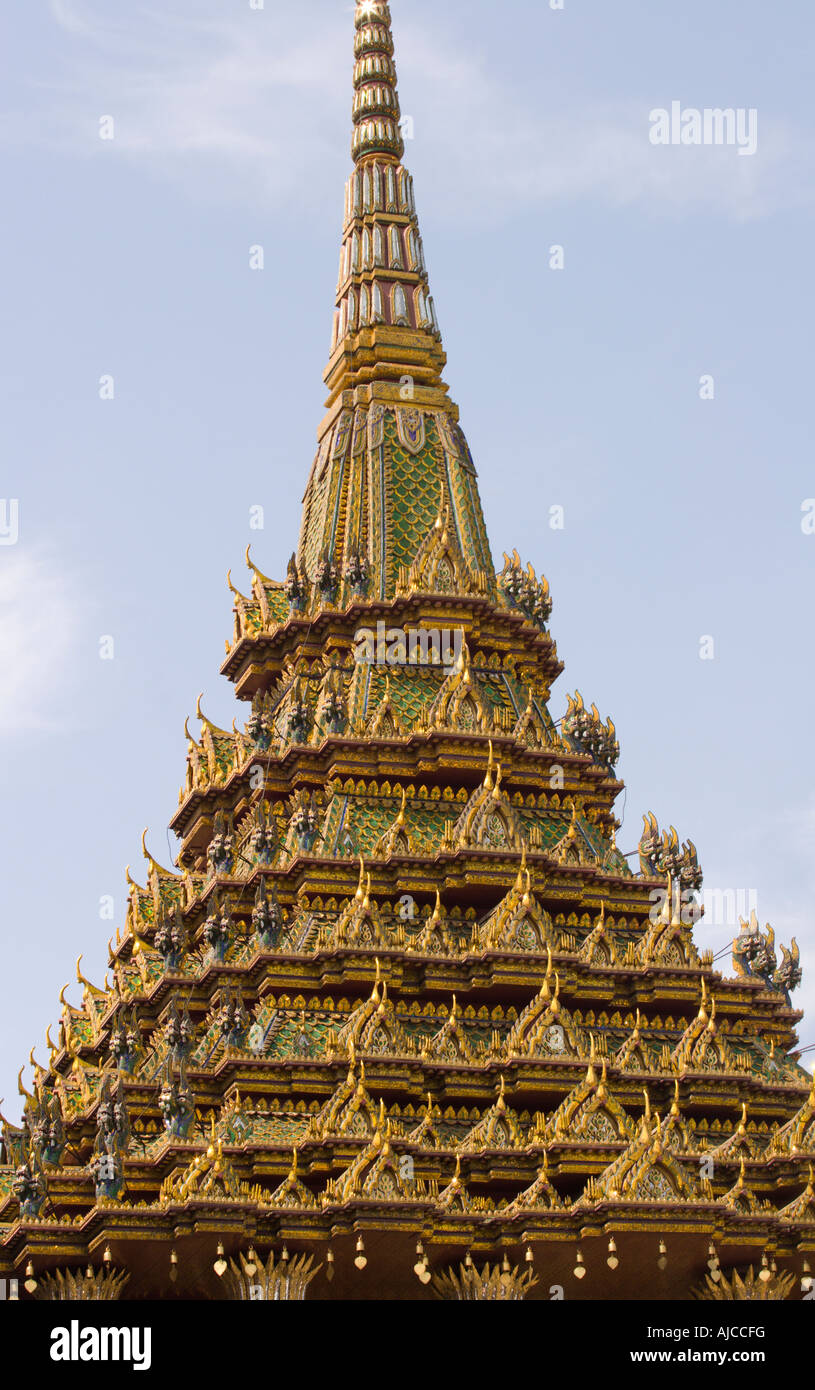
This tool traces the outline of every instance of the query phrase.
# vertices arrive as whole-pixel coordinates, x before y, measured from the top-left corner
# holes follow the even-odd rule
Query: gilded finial
[[[83,957],[81,954],[77,960],[76,967],[77,982],[82,985],[88,990],[97,998],[104,996],[105,991],[100,989],[92,984],[82,973],[80,968]]]
[[[359,880],[355,896],[356,900],[361,902],[364,896],[365,874],[365,865],[363,856],[360,854],[359,859],[360,867]]]
[[[646,1142],[650,1141],[651,1135],[651,1114],[650,1099],[647,1090],[643,1091],[645,1103],[645,1108],[640,1127],[639,1137],[642,1142]]]
[[[483,785],[485,789],[491,791],[493,788],[493,777],[494,761],[492,740],[488,739],[489,751],[488,766]]]
[[[175,877],[170,872],[162,867],[154,858],[147,847],[146,838],[149,828],[145,828],[142,834],[142,846],[143,856],[157,873],[166,877]],[[199,708],[200,706],[200,696],[199,698]]]
[[[524,870],[525,880],[525,887],[522,899],[522,904],[525,908],[529,908],[532,900],[531,879],[531,875],[528,868]]]
[[[597,1092],[598,1098],[605,1099],[607,1094],[607,1086],[608,1064],[607,1058],[604,1056],[602,1060],[601,1073],[600,1081]]]
[[[526,843],[524,842],[522,846],[522,852],[521,861],[516,881],[516,888],[520,891],[523,887],[524,881],[524,877],[527,872]]]
[[[381,968],[379,958],[376,958],[375,964],[376,968],[375,979],[370,998],[370,1002],[379,1004],[380,998]]]

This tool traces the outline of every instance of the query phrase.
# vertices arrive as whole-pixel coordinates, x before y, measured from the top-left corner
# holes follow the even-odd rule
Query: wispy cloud
[[[70,33],[82,35],[84,37],[93,37],[94,33],[93,26],[88,24],[81,14],[69,0],[50,0],[50,9],[53,17],[59,26]]]
[[[51,14],[62,33],[59,73],[35,119],[6,117],[0,136],[7,141],[36,140],[74,154],[100,154],[95,124],[102,113],[116,116],[116,148],[122,155],[186,184],[203,196],[224,195],[225,180],[242,183],[252,198],[278,201],[296,188],[299,207],[315,205],[324,193],[326,165],[337,166],[338,126],[350,104],[350,6],[306,9],[270,4],[260,11],[183,4],[164,11],[136,4],[112,17],[102,0],[51,0]],[[673,216],[700,209],[739,219],[762,217],[810,197],[815,156],[811,139],[780,121],[761,120],[759,154],[741,159],[733,149],[653,147],[649,140],[649,101],[582,105],[579,97],[555,116],[543,110],[537,95],[496,80],[485,55],[439,23],[429,46],[426,33],[407,12],[399,20],[399,51],[419,143],[433,133],[432,194],[439,214],[459,215],[476,209],[499,218],[507,199],[514,209],[589,200],[608,206],[636,206]]]
[[[76,648],[80,608],[71,582],[49,554],[42,550],[36,552],[20,545],[0,549],[0,740],[31,731],[52,731],[60,726],[58,713],[64,702],[64,686]]]

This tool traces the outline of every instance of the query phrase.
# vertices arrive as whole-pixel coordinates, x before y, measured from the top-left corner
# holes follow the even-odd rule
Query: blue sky
[[[801,942],[804,964],[802,1044],[815,1042],[815,934],[812,923],[815,804],[807,723],[814,674],[811,635],[815,537],[801,531],[802,503],[815,495],[811,424],[815,14],[808,0],[683,0],[567,0],[561,12],[541,0],[392,0],[403,111],[414,120],[408,151],[452,388],[475,457],[495,559],[513,546],[550,579],[555,604],[551,627],[567,670],[554,690],[555,717],[576,686],[618,725],[627,790],[621,848],[634,850],[645,810],[696,842],[709,887],[757,892],[761,920]],[[338,0],[250,8],[248,0],[41,0],[0,15],[0,159],[3,171],[0,497],[19,499],[19,542],[0,548],[0,755],[2,759],[0,1089],[8,1116],[19,1113],[15,1074],[60,1012],[56,996],[84,951],[83,971],[101,980],[110,931],[125,920],[125,864],[142,880],[141,829],[161,862],[175,851],[166,830],[184,773],[184,720],[202,689],[206,714],[227,727],[239,710],[218,670],[232,625],[226,569],[242,584],[247,542],[264,572],[281,575],[298,536],[299,505],[321,416],[350,138],[353,4]],[[671,104],[758,109],[759,150],[653,147],[648,113]],[[702,925],[698,939],[720,951],[732,933]],[[266,270],[249,270],[249,247],[264,246]],[[99,920],[99,899],[114,896],[116,921]],[[551,245],[565,247],[565,270],[548,269]],[[265,530],[250,531],[250,507],[265,507]],[[700,638],[715,637],[715,660],[700,661]],[[549,529],[549,508],[565,507],[565,529]],[[114,376],[115,399],[99,400],[99,379]],[[99,139],[101,117],[114,116],[115,139]],[[699,381],[714,376],[715,400],[700,400]],[[114,637],[114,660],[99,660],[101,637]]]

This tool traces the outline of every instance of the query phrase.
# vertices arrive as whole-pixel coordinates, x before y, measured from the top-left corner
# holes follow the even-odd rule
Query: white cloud
[[[94,27],[90,27],[79,12],[66,0],[50,0],[51,13],[59,26],[71,33],[79,34],[85,37],[92,35]]]
[[[1,133],[4,140],[34,139],[76,153],[99,154],[101,142],[95,139],[96,110],[117,115],[117,151],[208,196],[224,196],[224,178],[240,181],[253,199],[278,200],[296,190],[300,208],[324,197],[327,166],[335,168],[351,97],[350,7],[307,7],[272,4],[258,12],[243,7],[226,17],[222,6],[176,4],[171,12],[135,5],[113,17],[100,0],[50,0],[53,18],[68,37],[62,41],[65,76],[53,86],[53,104],[24,122],[7,115]],[[810,196],[804,170],[815,166],[812,141],[782,122],[760,119],[760,152],[748,159],[731,149],[654,147],[649,140],[651,100],[613,105],[577,105],[549,115],[536,92],[498,83],[485,57],[439,24],[432,45],[408,14],[400,17],[398,54],[420,142],[433,133],[432,194],[438,213],[456,216],[475,211],[500,218],[505,202],[515,209],[583,200],[673,214],[702,209],[739,219],[762,217]]]
[[[76,646],[79,623],[79,605],[64,572],[51,556],[18,546],[0,548],[0,738],[34,730],[45,731],[60,727],[61,686],[66,678]]]

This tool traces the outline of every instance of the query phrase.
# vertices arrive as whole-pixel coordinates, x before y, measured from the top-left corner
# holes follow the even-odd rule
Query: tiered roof
[[[614,725],[575,693],[560,723],[550,713],[551,688],[563,670],[549,628],[549,587],[513,552],[495,572],[483,522],[475,467],[441,375],[444,359],[400,131],[390,10],[381,0],[357,3],[354,132],[325,418],[306,493],[299,547],[280,582],[249,563],[249,593],[234,592],[235,627],[222,670],[248,708],[243,729],[219,730],[198,705],[199,735],[187,731],[187,771],[171,826],[181,842],[176,867],[162,868],[144,845],[144,883],[129,878],[128,914],[110,945],[111,981],[97,988],[77,970],[80,1003],[63,1002],[59,1034],[25,1094],[23,1125],[5,1122],[0,1187],[0,1277],[27,1270],[31,1290],[49,1298],[92,1272],[96,1295],[246,1297],[254,1278],[274,1297],[537,1297],[568,1281],[571,1296],[685,1296],[706,1271],[711,1241],[734,1267],[771,1257],[795,1272],[815,1244],[815,1090],[794,1055],[798,1019],[788,994],[801,977],[794,948],[778,967],[771,934],[745,923],[728,977],[693,939],[702,878],[695,847],[646,816],[636,872],[616,846],[619,746]]]

